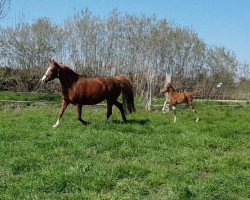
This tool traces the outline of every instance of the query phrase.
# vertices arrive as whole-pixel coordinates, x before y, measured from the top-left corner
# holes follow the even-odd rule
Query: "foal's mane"
[[[169,85],[172,89],[175,93],[176,91],[176,90],[170,82]]]

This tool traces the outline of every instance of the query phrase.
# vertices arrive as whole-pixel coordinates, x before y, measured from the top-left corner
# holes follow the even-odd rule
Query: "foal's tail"
[[[116,76],[115,78],[118,80],[121,85],[122,93],[122,101],[124,109],[127,109],[130,113],[135,111],[134,100],[133,87],[130,81],[126,78],[122,76]]]

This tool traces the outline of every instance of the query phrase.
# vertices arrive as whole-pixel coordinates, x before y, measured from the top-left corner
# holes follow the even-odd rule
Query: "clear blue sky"
[[[25,13],[25,19],[31,22],[40,17],[47,17],[56,23],[63,23],[63,21],[76,12],[82,9],[88,8],[94,14],[102,17],[108,15],[112,10],[116,8],[122,13],[137,14],[137,15],[144,14],[148,16],[156,15],[157,18],[162,19],[167,19],[173,21],[182,26],[191,27],[207,45],[225,46],[228,49],[233,51],[241,62],[246,62],[250,63],[250,0],[12,0],[11,5],[11,11],[7,19],[0,21],[2,27],[14,25],[21,13]]]

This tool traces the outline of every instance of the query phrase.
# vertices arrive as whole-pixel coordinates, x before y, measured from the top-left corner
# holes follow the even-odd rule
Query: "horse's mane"
[[[76,72],[69,67],[62,63],[57,63],[59,67],[68,73],[70,73],[80,76],[80,75],[76,73]]]

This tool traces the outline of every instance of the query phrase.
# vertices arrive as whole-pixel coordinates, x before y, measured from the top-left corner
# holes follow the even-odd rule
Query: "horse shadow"
[[[116,124],[134,124],[141,125],[145,125],[150,123],[150,120],[148,119],[129,119],[125,122],[124,122],[120,120],[113,120],[109,121],[109,123]]]

